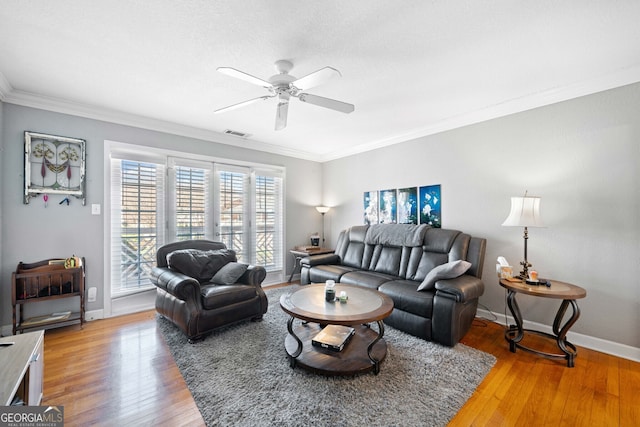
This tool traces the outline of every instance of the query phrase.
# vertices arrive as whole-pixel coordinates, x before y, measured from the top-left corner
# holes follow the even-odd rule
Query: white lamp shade
[[[320,213],[323,214],[327,213],[330,209],[330,207],[324,206],[316,206],[316,210]]]
[[[511,197],[511,210],[508,216],[502,225],[507,226],[536,227],[544,227],[540,213],[540,197]]]

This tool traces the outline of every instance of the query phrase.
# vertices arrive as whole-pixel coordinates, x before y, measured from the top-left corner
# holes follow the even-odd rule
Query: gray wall
[[[103,309],[103,284],[105,248],[110,245],[103,238],[104,215],[97,216],[91,215],[91,204],[101,204],[103,212],[109,207],[103,204],[104,192],[104,141],[108,140],[156,147],[229,159],[256,162],[286,167],[286,248],[307,243],[309,235],[321,228],[321,217],[313,207],[320,203],[321,185],[321,164],[313,162],[205,141],[14,105],[1,103],[0,117],[4,118],[0,137],[5,143],[4,150],[0,151],[2,157],[0,175],[0,237],[0,275],[2,279],[0,293],[0,325],[9,325],[11,321],[11,275],[19,261],[32,262],[48,258],[69,256],[74,254],[86,257],[87,288],[93,286],[98,288],[97,302],[87,304],[87,311]],[[80,138],[87,140],[87,169],[86,206],[82,206],[79,200],[72,198],[70,207],[57,205],[63,196],[50,196],[48,207],[44,207],[42,197],[34,199],[27,206],[22,202],[23,174],[23,132],[26,130]],[[287,273],[292,266],[292,260],[286,256]]]
[[[488,239],[483,279],[487,289],[480,302],[499,314],[505,313],[504,290],[498,285],[495,270],[496,257],[505,256],[513,266],[523,259],[523,232],[521,228],[501,226],[510,209],[510,197],[525,194],[541,196],[541,212],[547,228],[530,228],[529,233],[529,259],[542,276],[580,285],[588,291],[586,299],[579,301],[581,317],[571,330],[592,337],[640,348],[640,201],[640,84],[629,86],[482,123],[325,163],[323,167],[325,204],[335,207],[329,212],[328,233],[334,242],[340,229],[363,222],[363,191],[437,184],[442,184],[443,227],[461,230]],[[518,299],[525,319],[547,325],[552,323],[559,301],[522,296]]]

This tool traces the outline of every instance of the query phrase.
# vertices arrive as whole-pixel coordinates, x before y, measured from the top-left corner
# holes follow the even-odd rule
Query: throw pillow
[[[167,263],[169,267],[197,280],[202,283],[209,281],[216,272],[225,265],[230,262],[235,262],[237,259],[234,251],[227,249],[208,250],[186,249],[173,251],[167,255]]]
[[[247,265],[235,262],[230,262],[222,267],[211,279],[212,283],[220,285],[230,285],[235,284],[240,277],[244,274],[248,267]]]
[[[417,289],[419,291],[430,290],[434,288],[437,281],[443,279],[447,279],[459,277],[467,271],[472,265],[469,261],[459,260],[437,266],[430,271]]]

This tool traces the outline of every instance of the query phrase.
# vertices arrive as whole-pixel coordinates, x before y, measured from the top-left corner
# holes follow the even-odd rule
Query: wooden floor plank
[[[65,426],[101,425],[134,425],[201,426],[205,423],[160,333],[156,327],[155,313],[150,311],[121,317],[87,323],[83,328],[64,328],[48,331],[45,336],[45,377],[43,405],[63,405],[65,409]]]
[[[45,372],[43,405],[63,405],[65,409],[65,426],[105,425],[124,425],[203,426],[204,422],[157,326],[154,311],[148,312],[89,322],[82,328],[75,326],[47,331],[45,335]],[[502,326],[483,319],[476,319],[462,343],[492,354],[497,358],[497,363],[464,406],[452,420],[450,426],[546,426],[571,425],[634,426],[640,418],[640,363],[623,359],[579,347],[574,369],[568,368],[563,360],[550,360],[518,350],[515,354],[509,351]],[[555,344],[539,337],[531,339],[531,344],[552,352]]]

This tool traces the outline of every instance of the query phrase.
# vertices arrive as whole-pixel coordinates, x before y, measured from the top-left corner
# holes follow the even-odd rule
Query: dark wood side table
[[[576,300],[586,297],[586,290],[578,286],[571,284],[554,280],[550,280],[551,285],[548,287],[544,285],[530,285],[523,281],[510,281],[506,279],[501,279],[499,284],[508,291],[507,303],[517,325],[510,325],[505,332],[505,338],[509,343],[510,351],[515,353],[517,348],[548,358],[561,359],[567,359],[567,367],[574,367],[574,360],[577,355],[577,348],[566,339],[567,332],[579,317],[580,313]],[[522,316],[515,297],[517,293],[546,298],[562,299],[562,302],[556,314],[553,324],[553,334],[529,329],[524,329]],[[525,331],[554,339],[563,354],[549,353],[530,348],[520,344]],[[561,325],[569,305],[572,307],[572,314],[563,326]]]
[[[295,248],[290,250],[290,254],[294,257],[294,265],[288,281],[290,283],[296,271],[300,271],[300,260],[305,257],[312,255],[316,255],[333,253],[335,250],[326,248],[311,246],[296,246]]]

